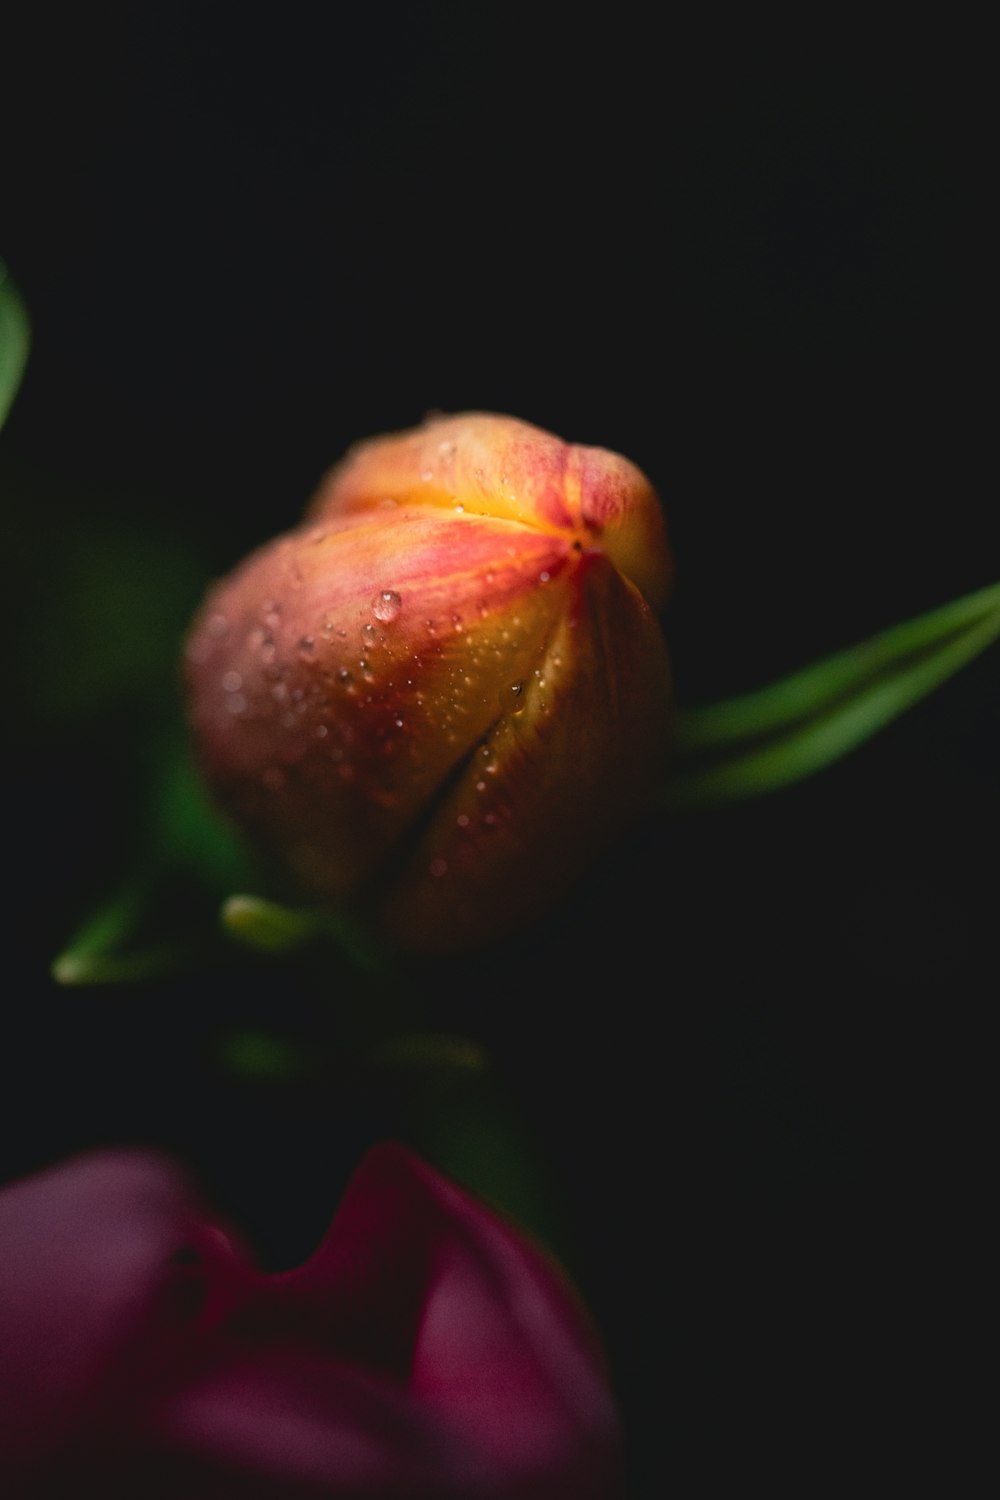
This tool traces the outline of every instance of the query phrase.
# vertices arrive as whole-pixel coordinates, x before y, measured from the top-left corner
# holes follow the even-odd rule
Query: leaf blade
[[[1000,607],[920,656],[903,658],[890,678],[880,673],[875,681],[846,697],[837,698],[817,715],[783,720],[779,736],[761,745],[759,736],[712,766],[680,770],[666,790],[666,803],[673,811],[720,805],[774,791],[813,775],[848,754],[953,675],[1000,637]]]
[[[0,428],[3,427],[20,385],[27,361],[30,344],[30,324],[26,308],[11,278],[4,262],[0,259]]]

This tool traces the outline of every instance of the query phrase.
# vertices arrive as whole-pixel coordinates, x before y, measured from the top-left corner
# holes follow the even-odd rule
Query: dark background
[[[651,818],[593,872],[568,908],[499,954],[412,972],[404,982],[422,1019],[481,1041],[493,1062],[487,1078],[421,1091],[366,1079],[299,1087],[227,1073],[207,1043],[235,1023],[307,1035],[346,982],[261,959],[147,986],[65,992],[48,980],[49,961],[131,851],[147,687],[161,682],[203,583],[297,518],[319,475],[358,437],[415,423],[430,409],[489,408],[629,455],[663,495],[679,581],[665,617],[682,705],[746,689],[998,577],[984,389],[974,373],[985,346],[980,203],[990,176],[975,39],[812,20],[808,28],[615,7],[593,19],[547,7],[412,4],[396,6],[27,8],[4,25],[0,249],[29,306],[35,338],[27,377],[0,443],[7,556],[9,947],[5,1177],[102,1140],[148,1140],[181,1155],[275,1266],[308,1254],[365,1145],[396,1131],[534,1225],[566,1258],[599,1319],[626,1418],[635,1495],[690,1494],[737,1477],[814,1494],[834,1466],[857,1466],[875,1439],[879,1473],[940,1448],[939,1387],[957,1291],[948,1256],[971,1233],[961,1175],[980,1124],[973,1065],[992,1000],[998,816],[996,656],[988,654],[842,764],[789,791],[712,814]]]

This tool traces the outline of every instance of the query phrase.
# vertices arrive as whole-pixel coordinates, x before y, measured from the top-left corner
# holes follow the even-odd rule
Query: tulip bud
[[[332,903],[360,897],[393,939],[410,948],[448,949],[491,940],[540,914],[640,807],[665,746],[670,716],[670,671],[657,614],[669,587],[671,564],[661,505],[648,480],[631,462],[601,448],[574,446],[517,419],[476,412],[429,419],[418,428],[361,442],[325,477],[299,528],[263,547],[211,590],[189,633],[185,673],[191,721],[207,783],[240,826],[306,890]]]

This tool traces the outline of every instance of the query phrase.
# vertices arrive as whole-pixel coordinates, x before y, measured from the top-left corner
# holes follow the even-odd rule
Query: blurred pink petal
[[[4,1427],[0,1434],[0,1478],[10,1477],[17,1495],[101,1494],[102,1500],[308,1500],[322,1496],[448,1500],[604,1500],[619,1494],[620,1433],[598,1343],[585,1311],[556,1264],[519,1232],[401,1146],[388,1142],[369,1151],[348,1186],[334,1222],[314,1256],[298,1270],[271,1276],[258,1275],[223,1230],[206,1218],[175,1168],[153,1156],[113,1152],[72,1162],[0,1192],[0,1330],[5,1354]]]
[[[126,1370],[148,1344],[165,1356],[179,1326],[214,1318],[227,1299],[227,1284],[242,1284],[250,1274],[225,1232],[206,1219],[178,1168],[151,1153],[119,1151],[82,1156],[7,1187],[0,1195],[0,1453],[5,1474],[15,1476],[42,1458],[48,1459],[83,1423],[93,1424],[118,1399]]]

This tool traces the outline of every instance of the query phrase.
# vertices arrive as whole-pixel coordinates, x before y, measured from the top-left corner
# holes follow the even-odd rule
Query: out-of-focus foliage
[[[0,259],[0,429],[3,426],[20,384],[27,360],[30,341],[30,328],[26,309],[15,287],[4,262]]]

